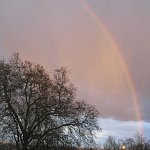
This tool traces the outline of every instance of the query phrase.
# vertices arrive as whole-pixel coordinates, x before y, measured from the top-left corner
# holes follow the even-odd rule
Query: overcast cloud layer
[[[113,119],[128,121],[135,120],[136,115],[130,90],[128,86],[126,77],[123,72],[122,68],[117,57],[114,52],[114,48],[103,31],[94,21],[78,1],[72,0],[55,0],[51,1],[31,0],[15,0],[11,1],[0,1],[0,56],[7,58],[14,52],[19,52],[22,58],[42,64],[50,71],[61,66],[68,66],[72,71],[71,79],[74,82],[78,89],[78,94],[79,98],[84,99],[98,108],[104,118],[115,118]],[[150,46],[149,42],[150,36],[150,17],[150,1],[130,0],[123,1],[117,0],[104,1],[94,0],[88,0],[87,3],[98,17],[106,28],[112,35],[118,46],[128,67],[137,91],[136,91],[140,101],[139,103],[144,121],[150,121],[150,108],[150,96],[149,92],[150,86],[150,73],[149,69],[150,57]]]

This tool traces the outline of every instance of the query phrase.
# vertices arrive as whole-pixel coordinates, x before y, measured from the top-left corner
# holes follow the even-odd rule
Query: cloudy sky
[[[21,0],[0,0],[0,55],[1,59],[10,57],[14,52],[18,52],[22,59],[37,62],[43,65],[50,71],[51,71],[62,66],[68,66],[72,73],[70,77],[72,81],[78,89],[78,97],[95,106],[100,111],[101,115],[100,123],[103,130],[101,134],[96,134],[100,141],[108,135],[115,135],[119,137],[124,137],[133,135],[142,125],[146,137],[150,138],[150,115],[150,99],[150,73],[149,69],[150,59],[150,29],[149,31],[150,23],[150,1],[142,0],[127,0],[123,1],[117,0],[111,0],[107,1],[101,0]]]

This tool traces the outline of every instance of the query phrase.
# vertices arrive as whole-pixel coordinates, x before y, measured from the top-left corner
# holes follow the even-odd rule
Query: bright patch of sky
[[[104,142],[109,135],[114,136],[119,140],[119,139],[123,139],[132,137],[133,138],[138,132],[138,125],[139,123],[142,124],[144,137],[148,139],[149,139],[150,135],[149,131],[150,129],[150,124],[149,122],[141,121],[143,122],[126,121],[120,121],[109,118],[108,119],[104,118],[101,118],[99,122],[102,129],[102,132],[97,132],[95,133],[95,137],[96,141],[99,145],[100,142],[101,144],[104,143]]]

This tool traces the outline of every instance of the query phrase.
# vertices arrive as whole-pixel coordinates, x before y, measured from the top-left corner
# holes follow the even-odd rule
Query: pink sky
[[[84,99],[89,103],[93,104],[101,113],[103,118],[111,118],[123,121],[136,121],[136,114],[132,97],[131,90],[127,82],[127,77],[124,73],[123,69],[118,57],[115,53],[115,49],[104,31],[96,22],[77,0],[57,0],[47,1],[21,0],[23,1],[16,0],[12,1],[0,1],[0,56],[8,58],[13,52],[19,52],[22,58],[42,64],[50,71],[61,66],[68,66],[72,71],[71,78],[77,87],[78,89],[78,95],[80,99]],[[144,121],[149,121],[150,119],[149,115],[150,97],[149,91],[150,87],[150,73],[149,68],[150,46],[149,42],[150,36],[150,29],[149,31],[150,21],[149,17],[150,13],[149,7],[150,3],[149,1],[132,0],[134,1],[127,0],[125,1],[116,0],[115,3],[113,0],[107,1],[91,0],[87,0],[86,3],[101,22],[107,31],[112,37],[122,54],[126,66],[133,81],[139,101],[142,116]]]

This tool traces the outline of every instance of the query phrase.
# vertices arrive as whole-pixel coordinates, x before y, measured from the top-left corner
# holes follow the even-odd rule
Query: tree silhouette
[[[0,134],[4,140],[10,140],[16,143],[17,150],[34,150],[39,148],[44,149],[54,148],[62,146],[77,146],[90,144],[94,144],[93,135],[93,131],[100,130],[97,120],[99,113],[94,107],[90,105],[76,99],[76,89],[70,81],[68,77],[68,70],[64,67],[54,71],[53,75],[50,75],[41,65],[27,61],[23,61],[20,59],[18,54],[14,54],[8,61],[2,60],[0,62],[0,110],[1,128],[3,134]]]
[[[150,141],[144,137],[139,133],[138,133],[132,138],[126,138],[124,144],[125,142],[126,147],[130,150],[149,150],[150,148]]]
[[[106,140],[103,145],[104,146],[104,150],[119,150],[120,148],[120,143],[117,141],[115,136],[108,136]]]

